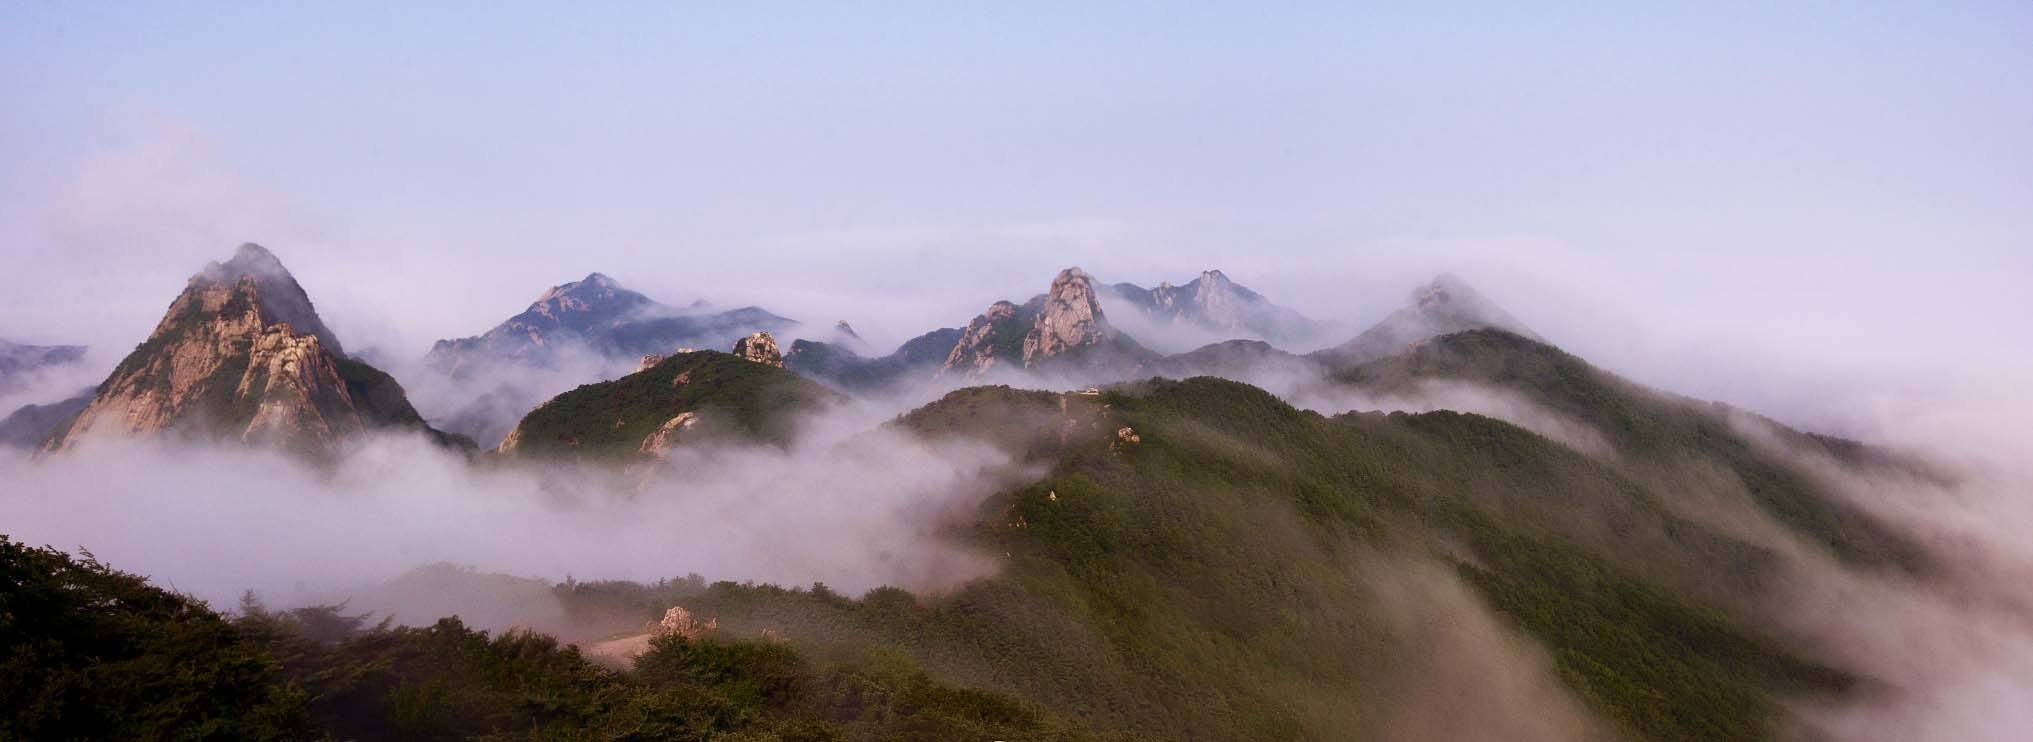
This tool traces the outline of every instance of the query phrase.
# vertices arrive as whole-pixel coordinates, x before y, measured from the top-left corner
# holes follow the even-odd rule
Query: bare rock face
[[[1019,315],[1019,306],[1007,301],[998,301],[967,324],[938,373],[978,373],[992,367],[997,360],[999,348],[1012,340],[1016,329],[1012,325]]]
[[[148,339],[122,361],[70,425],[51,435],[44,451],[68,449],[90,434],[147,435],[171,430],[312,450],[379,422],[400,419],[421,423],[398,389],[375,389],[380,372],[360,371],[360,390],[372,390],[371,399],[358,398],[343,364],[365,365],[345,360],[299,286],[272,254],[258,246],[244,244],[230,261],[211,264],[192,278]]]
[[[665,635],[678,635],[688,639],[697,639],[707,633],[717,630],[717,617],[704,621],[697,620],[685,608],[674,606],[666,611],[665,615],[652,629],[652,634]]]
[[[639,372],[647,370],[654,367],[664,359],[664,356],[657,354],[646,354],[640,357],[636,371]]]
[[[766,330],[752,334],[737,341],[734,346],[732,352],[746,360],[780,368],[784,367],[783,356],[774,338]]]
[[[1100,343],[1109,331],[1094,289],[1091,276],[1077,267],[1064,270],[1055,278],[1041,308],[1023,342],[1022,357],[1025,365],[1030,366],[1045,358],[1062,354],[1077,348]]]
[[[687,411],[673,417],[659,426],[657,430],[647,437],[638,449],[640,453],[661,457],[679,442],[682,431],[696,425],[700,419],[695,412]]]
[[[267,439],[287,440],[301,434],[327,441],[343,434],[357,433],[366,427],[333,357],[322,348],[318,335],[296,335],[287,323],[267,326],[252,347],[248,368],[235,392],[237,398],[261,400],[242,434],[242,440]]]

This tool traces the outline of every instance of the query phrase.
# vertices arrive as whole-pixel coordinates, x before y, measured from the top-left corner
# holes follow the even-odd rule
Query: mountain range
[[[95,632],[9,668],[17,683],[120,671],[198,699],[228,686],[257,699],[190,723],[279,725],[278,737],[506,736],[875,739],[1173,739],[1504,738],[1555,716],[1572,721],[1532,735],[1587,739],[1748,740],[1814,736],[1789,703],[1846,704],[1877,683],[1787,618],[1806,554],[1858,575],[1921,583],[1944,574],[1939,554],[1874,513],[1820,467],[1917,479],[1941,476],[1907,455],[1790,428],[1752,413],[1640,386],[1560,349],[1451,275],[1415,288],[1404,306],[1342,344],[1298,355],[1263,337],[1314,338],[1325,329],[1210,271],[1182,287],[1107,286],[1070,267],[1026,302],[997,301],[964,325],[925,332],[884,357],[864,357],[845,323],[781,352],[774,333],[797,325],[760,309],[670,311],[598,274],[548,290],[530,309],[483,335],[433,347],[431,373],[472,379],[504,366],[558,367],[587,352],[629,367],[531,404],[479,459],[501,471],[612,468],[636,484],[688,476],[669,465],[678,450],[736,444],[789,452],[808,416],[913,390],[930,397],[872,430],[927,446],[966,443],[1007,453],[1014,483],[953,514],[938,532],[998,567],[948,592],[914,594],[892,586],[849,597],[825,588],[687,581],[542,584],[579,623],[567,642],[635,641],[618,672],[555,640],[514,632],[491,638],[453,619],[428,628],[373,627],[326,606],[277,615],[252,605],[231,621],[90,563],[0,542],[1,573],[49,582],[22,611],[43,627],[84,626]],[[192,277],[157,327],[41,446],[55,458],[99,435],[181,436],[283,448],[322,462],[368,431],[393,430],[469,452],[472,444],[424,423],[395,379],[343,353],[302,289],[268,250],[248,244]],[[154,690],[95,678],[114,691],[74,708],[45,692],[35,715],[0,722],[0,737],[163,736],[195,726],[147,726]],[[1252,384],[1291,379],[1353,399],[1411,398],[1444,388],[1507,401],[1500,418],[1456,410],[1322,414]],[[1104,304],[1146,319],[1241,335],[1180,353],[1158,353],[1112,322]],[[1460,713],[1500,706],[1513,652],[1548,666],[1542,704],[1500,713]],[[71,733],[92,719],[140,720],[101,735]]]
[[[77,363],[83,359],[86,350],[84,346],[65,345],[49,346],[21,344],[0,339],[0,394],[10,393],[19,389],[24,383],[24,377],[48,369]]]
[[[1313,370],[1383,357],[1425,338],[1467,329],[1497,328],[1537,337],[1458,279],[1446,275],[1415,291],[1409,304],[1346,343],[1302,357],[1280,350],[1275,340],[1305,346],[1336,325],[1307,318],[1210,269],[1185,285],[1102,284],[1077,267],[1056,275],[1045,291],[1021,303],[998,301],[961,326],[931,330],[883,356],[866,357],[867,343],[843,320],[815,338],[793,339],[782,359],[787,369],[853,394],[888,394],[1042,375],[1062,385],[1096,385],[1152,374],[1178,378],[1199,374],[1242,376],[1267,364]],[[250,243],[225,262],[209,264],[192,279],[148,340],[125,359],[88,402],[56,401],[15,411],[4,427],[7,441],[36,440],[57,449],[91,430],[223,429],[243,440],[272,435],[306,446],[374,427],[417,425],[415,410],[391,377],[346,353],[298,283],[269,251]],[[454,390],[437,410],[434,427],[494,448],[526,413],[556,394],[556,384],[610,378],[647,357],[693,348],[726,348],[754,332],[795,333],[801,324],[753,305],[720,311],[700,302],[681,308],[662,304],[598,272],[549,288],[523,311],[478,336],[438,341],[424,356],[424,367],[450,380],[432,386]],[[1189,326],[1197,331],[1251,339],[1217,342],[1185,353],[1158,354],[1109,321],[1104,303],[1135,316],[1140,326]],[[0,346],[0,363],[11,369],[74,362],[83,352],[78,346]],[[557,374],[551,385],[531,383],[530,371]]]
[[[544,291],[528,308],[478,336],[437,341],[426,356],[426,363],[435,370],[457,376],[472,375],[496,364],[548,367],[563,363],[572,354],[629,359],[648,354],[669,352],[680,347],[726,347],[742,336],[758,331],[783,332],[798,324],[754,306],[718,311],[701,301],[684,308],[667,306],[626,288],[608,276],[594,272],[581,280],[554,286]]]

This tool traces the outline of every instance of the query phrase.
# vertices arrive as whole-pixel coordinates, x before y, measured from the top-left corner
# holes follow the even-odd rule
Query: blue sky
[[[1108,280],[1182,280],[1211,266],[1308,313],[1362,324],[1396,305],[1414,282],[1441,269],[1459,272],[1564,346],[1649,382],[1768,407],[1830,385],[1906,394],[1946,358],[1985,389],[2033,372],[2033,299],[2033,4],[1998,3],[1566,4],[1554,9],[1497,4],[1043,4],[988,8],[949,4],[460,4],[220,4],[8,3],[0,16],[0,271],[18,280],[0,336],[123,347],[140,339],[189,272],[246,239],[270,245],[292,266],[347,342],[418,354],[436,337],[477,333],[548,286],[599,269],[665,300],[760,303],[809,320],[848,319],[885,341],[964,320],[992,300],[1038,292],[1057,268],[1078,263]]]

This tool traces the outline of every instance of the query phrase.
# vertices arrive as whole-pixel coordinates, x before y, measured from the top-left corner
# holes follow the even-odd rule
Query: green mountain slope
[[[1035,707],[1000,695],[937,684],[904,656],[876,654],[848,663],[814,663],[785,643],[672,635],[657,638],[631,671],[608,670],[548,637],[513,631],[493,638],[450,617],[424,629],[375,626],[332,605],[273,613],[248,600],[236,619],[93,561],[0,541],[0,712],[0,739],[375,739],[906,740],[1082,738],[1087,735]]]
[[[820,653],[870,646],[900,648],[944,680],[1011,694],[1107,728],[1185,739],[1344,739],[1390,713],[1389,677],[1419,672],[1423,656],[1392,637],[1378,593],[1361,575],[1408,559],[1447,566],[1513,625],[1548,646],[1559,676],[1582,699],[1633,737],[1651,739],[1762,739],[1778,729],[1777,693],[1842,691],[1846,675],[1779,652],[1773,643],[1655,575],[1619,566],[1618,553],[1693,564],[1742,586],[1757,586],[1768,576],[1769,558],[1761,550],[1669,515],[1651,492],[1605,466],[1525,431],[1487,418],[1457,414],[1321,417],[1242,384],[1199,378],[1135,385],[1094,397],[984,388],[964,390],[903,417],[898,424],[929,434],[979,435],[1023,451],[1050,472],[1037,483],[990,499],[965,537],[1007,557],[1003,574],[941,598],[921,599],[889,589],[853,601],[828,592],[721,584],[683,602],[737,630],[772,629]]]
[[[747,361],[726,352],[699,351],[674,355],[645,370],[615,380],[581,386],[552,399],[529,413],[501,446],[502,452],[530,456],[562,456],[614,460],[625,459],[642,452],[645,444],[663,426],[687,412],[699,416],[708,434],[739,440],[787,444],[796,418],[842,399],[838,394],[781,367]]]
[[[1851,563],[1923,570],[1926,560],[1918,547],[1821,487],[1778,452],[1762,447],[1734,423],[1760,426],[1785,446],[1825,454],[1852,466],[1902,468],[1910,465],[1849,441],[1798,432],[1720,404],[1704,402],[1648,389],[1596,368],[1557,348],[1500,330],[1476,330],[1434,338],[1401,355],[1339,371],[1334,377],[1338,382],[1374,392],[1416,394],[1420,383],[1436,380],[1466,382],[1516,392],[1545,409],[1584,424],[1604,436],[1623,460],[1624,470],[1670,494],[1701,478],[1693,473],[1719,467],[1764,513]]]

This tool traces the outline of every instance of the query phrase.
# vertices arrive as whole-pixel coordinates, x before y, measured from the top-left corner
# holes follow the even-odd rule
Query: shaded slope
[[[1476,330],[1435,338],[1402,355],[1336,372],[1335,381],[1373,392],[1417,395],[1421,383],[1434,380],[1456,381],[1515,391],[1552,412],[1588,425],[1606,438],[1634,474],[1671,493],[1697,478],[1687,475],[1689,468],[1712,464],[1723,467],[1756,505],[1784,525],[1850,562],[1921,569],[1926,561],[1919,548],[1817,484],[1778,453],[1759,447],[1732,419],[1763,426],[1793,445],[1812,447],[1855,462],[1867,449],[1837,439],[1800,433],[1729,408],[1648,389],[1591,366],[1583,360],[1543,343],[1499,330]]]
[[[45,346],[21,344],[0,339],[0,394],[11,393],[23,388],[31,376],[51,369],[76,364],[82,361],[86,350],[84,346],[67,345]]]
[[[1122,300],[1159,325],[1189,326],[1227,338],[1263,340],[1289,347],[1311,345],[1328,329],[1327,325],[1304,316],[1293,310],[1273,303],[1259,293],[1232,281],[1221,270],[1206,270],[1190,282],[1176,286],[1163,281],[1150,290],[1131,283],[1117,283],[1107,287],[1111,295]]]
[[[793,341],[785,359],[786,368],[845,390],[857,392],[877,391],[927,379],[937,371],[963,333],[960,328],[941,328],[913,338],[888,355],[871,358],[860,355],[855,349],[858,342],[827,342],[801,339]]]
[[[24,405],[0,420],[0,447],[31,449],[38,447],[60,427],[66,427],[92,400],[92,390],[86,390],[83,394],[53,403]]]
[[[1688,577],[1619,568],[1619,557],[1638,554],[1723,575],[1742,590],[1763,585],[1770,563],[1762,551],[1671,516],[1654,495],[1603,465],[1506,423],[1460,414],[1319,417],[1243,384],[1203,378],[1142,384],[1094,396],[983,388],[961,390],[898,421],[922,435],[984,437],[1049,470],[1039,482],[984,502],[966,538],[1008,556],[1004,574],[938,599],[920,600],[890,589],[853,601],[827,592],[717,585],[686,605],[731,627],[774,628],[813,648],[900,645],[945,680],[1012,693],[1104,726],[1184,739],[1346,738],[1374,728],[1405,700],[1390,691],[1429,657],[1394,638],[1366,573],[1407,560],[1449,565],[1509,623],[1547,643],[1560,679],[1598,712],[1635,737],[1665,739],[1762,739],[1782,723],[1774,693],[1841,691],[1846,677],[1774,651],[1773,644],[1672,586]]]
[[[759,331],[781,331],[797,323],[753,306],[718,312],[699,307],[680,309],[660,304],[602,274],[593,272],[584,279],[547,288],[528,308],[478,336],[438,341],[424,359],[433,369],[460,377],[482,373],[494,365],[551,367],[565,360],[561,355],[589,350],[614,359],[631,360],[640,355],[670,353],[683,346],[726,348],[738,338]]]

